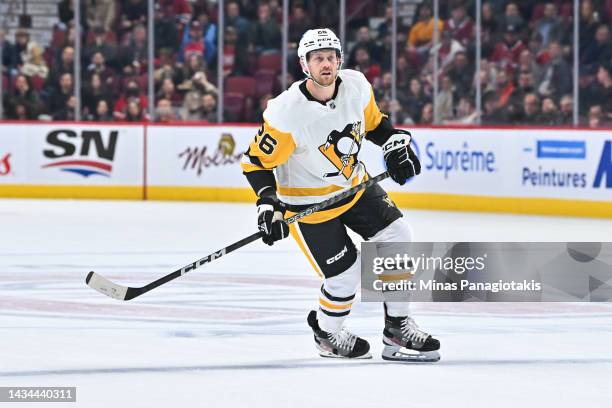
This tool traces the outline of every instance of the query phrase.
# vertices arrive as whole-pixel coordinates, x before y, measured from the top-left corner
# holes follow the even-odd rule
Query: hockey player
[[[410,230],[401,213],[380,186],[375,185],[289,226],[283,219],[368,179],[364,164],[357,159],[364,138],[382,147],[385,162],[392,179],[399,184],[420,173],[420,162],[410,147],[410,133],[394,128],[377,107],[371,86],[361,72],[341,69],[343,57],[340,41],[330,29],[315,29],[306,31],[299,43],[298,57],[306,79],[295,83],[286,91],[270,101],[263,115],[264,122],[241,160],[242,170],[257,195],[258,227],[265,235],[262,240],[269,245],[291,234],[323,281],[317,311],[311,311],[307,320],[314,333],[315,343],[322,357],[371,358],[368,342],[344,328],[343,323],[350,311],[360,279],[360,264],[359,253],[347,233],[348,227],[366,240],[380,242],[384,253],[385,243],[411,241]],[[384,359],[419,361],[438,361],[439,341],[417,327],[410,315],[407,302],[385,302]]]

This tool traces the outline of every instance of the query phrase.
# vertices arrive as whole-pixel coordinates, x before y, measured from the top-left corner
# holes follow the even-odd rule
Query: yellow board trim
[[[237,188],[215,187],[190,187],[182,186],[178,187],[174,186],[149,186],[147,189],[147,198],[151,200],[169,200],[192,201],[213,201],[236,202],[255,202],[258,198],[251,188]]]
[[[53,198],[62,199],[66,198],[89,199],[125,199],[140,200],[144,198],[144,186],[101,186],[53,185],[12,184],[0,184],[0,197],[11,198]]]
[[[445,210],[479,212],[491,212],[519,214],[586,217],[595,218],[612,218],[612,202],[600,201],[526,197],[501,197],[466,195],[427,193],[418,193],[390,192],[389,195],[398,207],[405,208],[435,210]]]
[[[390,192],[389,195],[398,207],[409,209],[442,210],[457,211],[511,213],[516,214],[567,216],[598,218],[612,218],[612,203],[603,201],[536,198],[504,197],[427,193]],[[245,202],[255,202],[256,197],[250,188],[183,187],[149,187],[147,191],[148,199],[167,200],[191,200]]]
[[[601,201],[539,198],[500,197],[429,193],[390,192],[389,195],[399,208],[459,211],[564,216],[599,218],[612,218],[612,202]],[[35,185],[0,184],[0,197],[9,198],[72,198],[95,199],[134,199],[138,200],[143,198],[143,186],[101,186]],[[147,198],[153,200],[213,201],[236,202],[256,202],[256,194],[249,188],[203,187],[147,186]]]

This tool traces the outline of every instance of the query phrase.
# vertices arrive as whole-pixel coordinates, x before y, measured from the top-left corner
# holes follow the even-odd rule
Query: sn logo
[[[75,154],[78,148],[78,155],[83,156],[89,156],[90,152],[93,147],[98,158],[106,159],[112,161],[114,158],[118,135],[118,131],[110,131],[107,144],[105,145],[101,132],[96,130],[83,130],[79,136],[75,131],[67,129],[62,130],[56,130],[49,133],[47,137],[47,142],[55,148],[43,150],[43,155],[48,158],[54,159],[76,155]]]
[[[52,161],[42,166],[44,168],[56,168],[62,171],[77,174],[84,177],[95,175],[110,177],[112,170],[112,163],[115,155],[118,137],[118,131],[114,130],[109,132],[107,137],[103,137],[102,132],[95,130],[83,130],[79,134],[73,130],[67,129],[51,131],[47,136],[47,143],[53,147],[42,152],[44,156]]]
[[[604,146],[598,167],[595,177],[593,185],[594,188],[599,188],[605,175],[606,181],[605,188],[612,188],[612,141],[605,141]]]

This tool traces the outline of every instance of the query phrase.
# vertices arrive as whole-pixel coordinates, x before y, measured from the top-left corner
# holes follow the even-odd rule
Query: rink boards
[[[13,123],[0,123],[0,197],[40,197],[228,201],[254,201],[254,196],[240,169],[240,157],[258,130],[254,125],[167,125],[67,123]],[[512,128],[417,128],[412,130],[415,148],[423,167],[422,174],[401,187],[387,180],[384,185],[399,206],[409,208],[441,209],[603,217],[612,217],[612,130]],[[379,146],[363,143],[359,155],[372,176],[384,170],[384,164]]]

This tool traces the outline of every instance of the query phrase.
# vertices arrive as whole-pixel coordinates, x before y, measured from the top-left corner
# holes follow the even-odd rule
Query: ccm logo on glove
[[[406,131],[395,129],[395,133],[390,136],[388,140],[384,143],[383,148],[384,159],[391,178],[396,182],[401,185],[405,184],[406,180],[416,175],[420,174],[421,168],[418,158],[410,147],[411,135]]]
[[[402,137],[403,138],[392,140],[394,141],[388,141],[383,147],[383,152],[385,153],[396,148],[405,146],[406,144],[406,140]]]

